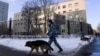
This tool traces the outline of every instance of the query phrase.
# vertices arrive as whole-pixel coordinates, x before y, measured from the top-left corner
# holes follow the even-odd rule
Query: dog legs
[[[42,45],[40,48],[43,53],[44,53],[44,49]]]
[[[51,53],[51,50],[49,50],[49,53]]]
[[[36,48],[36,52],[39,53],[38,48],[37,46]]]
[[[48,53],[51,53],[51,49],[50,46],[48,46],[44,47],[48,50]]]
[[[29,56],[32,54],[33,49],[31,49],[30,53],[29,51]]]

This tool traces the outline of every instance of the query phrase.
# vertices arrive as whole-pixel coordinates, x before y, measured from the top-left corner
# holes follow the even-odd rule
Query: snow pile
[[[26,41],[30,41],[31,39],[31,41],[38,40],[43,40],[48,41],[48,38],[36,38],[24,39],[26,38],[22,39],[14,38],[13,39],[9,38],[4,38],[0,39],[0,45],[9,46],[7,47],[13,48],[13,50],[27,51],[31,50],[30,49],[29,47],[25,47],[25,45]],[[68,37],[64,38],[59,37],[58,39],[57,37],[57,40],[60,45],[63,49],[63,53],[64,52],[68,53],[67,52],[75,51],[79,50],[82,46],[86,45],[90,42],[85,41],[81,41],[80,38],[73,37],[67,38]],[[59,52],[59,50],[54,44],[54,43],[51,45],[54,49],[53,53],[57,53],[58,50]]]

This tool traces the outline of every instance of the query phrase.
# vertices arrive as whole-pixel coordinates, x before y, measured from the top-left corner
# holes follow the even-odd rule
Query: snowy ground
[[[83,46],[88,44],[90,43],[86,41],[82,41],[81,42],[80,37],[76,37],[70,36],[71,37],[65,36],[62,38],[62,36],[61,36],[57,38],[58,43],[60,44],[63,49],[63,53],[67,53],[77,51]],[[29,47],[25,47],[25,45],[26,41],[30,41],[31,39],[31,41],[38,40],[43,40],[48,41],[48,38],[31,38],[27,39],[29,38],[23,38],[25,39],[21,38],[22,39],[16,38],[0,38],[0,45],[8,46],[9,47],[13,49],[13,50],[17,50],[24,51],[28,52],[30,49]],[[52,53],[57,53],[58,50],[54,44],[54,42],[51,46],[55,49],[54,50]],[[41,52],[41,51],[40,50],[40,52]]]

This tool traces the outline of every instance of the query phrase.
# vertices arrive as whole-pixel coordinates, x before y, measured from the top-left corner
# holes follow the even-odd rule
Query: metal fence
[[[29,24],[27,20],[12,20],[8,21],[0,22],[0,34],[3,35],[12,35],[10,34],[15,35],[46,35],[46,32],[43,31],[48,30],[48,24],[45,25],[44,21],[42,20],[38,20],[37,23],[33,20],[29,21],[30,22]],[[61,35],[74,34],[81,34],[79,33],[84,32],[86,34],[93,34],[93,31],[91,25],[87,23],[75,21],[63,20],[54,20],[55,24],[59,27],[57,27],[59,32],[60,32]],[[46,30],[45,28],[46,25]]]
[[[81,34],[79,33],[84,32],[86,34],[92,34],[93,32],[93,30],[90,24],[82,22],[77,21],[73,21],[65,20],[61,23],[61,20],[56,20],[55,23],[59,26],[61,34]],[[59,22],[60,22],[60,23],[59,24]]]

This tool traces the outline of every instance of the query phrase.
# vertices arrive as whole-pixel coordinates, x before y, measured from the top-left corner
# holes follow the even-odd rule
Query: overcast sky
[[[98,24],[99,22],[100,24],[100,0],[86,0],[86,8],[87,18],[87,22],[91,24],[94,29],[96,29],[96,28]],[[19,12],[21,11],[23,4],[28,0],[0,0],[8,3],[9,3],[9,7],[8,18],[12,17],[13,18],[14,13]],[[55,0],[55,1],[56,1],[57,0]]]

